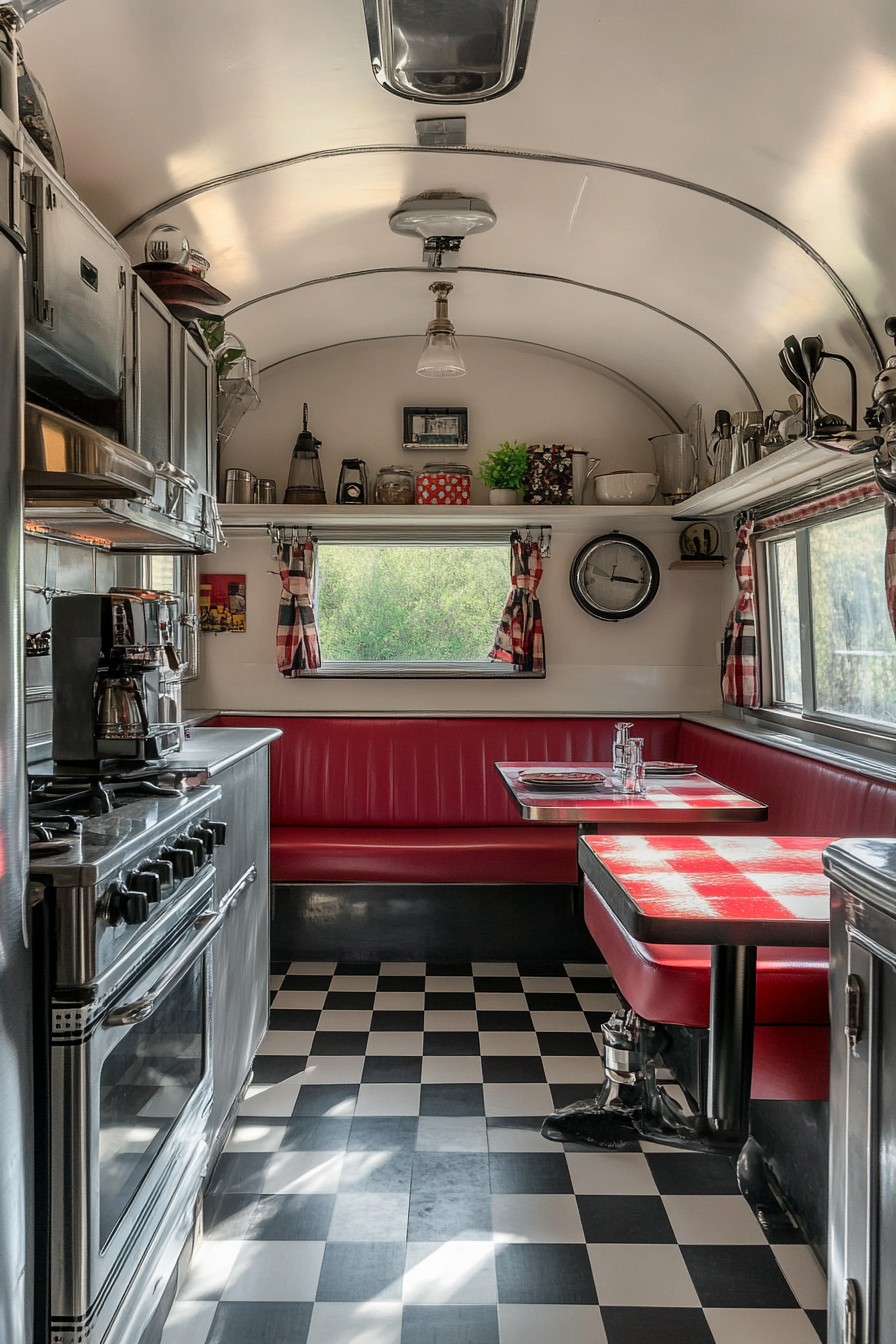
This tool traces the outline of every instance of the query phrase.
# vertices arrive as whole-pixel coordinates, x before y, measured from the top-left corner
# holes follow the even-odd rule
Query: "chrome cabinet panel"
[[[27,156],[21,183],[25,206],[23,225],[30,245],[26,267],[25,346],[27,357],[45,371],[91,398],[119,398],[123,386],[127,281],[130,270],[127,256],[63,180],[45,161]]]
[[[269,992],[269,814],[268,751],[266,746],[215,777],[223,792],[215,815],[228,822],[227,843],[215,852],[221,906],[227,902],[229,893],[243,882],[243,888],[229,906],[214,948],[213,1039],[215,1086],[211,1125],[212,1149],[249,1070],[258,1045],[267,1027]],[[254,881],[246,880],[253,867],[257,871]]]
[[[21,319],[22,263],[20,251],[0,233],[0,377],[0,668],[0,959],[0,1001],[3,1005],[0,1045],[0,1336],[5,1344],[25,1344],[31,1340],[33,1208],[32,1174],[33,1168],[31,961],[25,866],[26,856],[22,644],[22,550]]]
[[[896,1236],[896,918],[834,883],[831,906],[831,1119],[828,1299],[828,1339],[839,1341],[854,1338],[857,1344],[889,1344],[896,1336],[896,1289],[891,1268]]]

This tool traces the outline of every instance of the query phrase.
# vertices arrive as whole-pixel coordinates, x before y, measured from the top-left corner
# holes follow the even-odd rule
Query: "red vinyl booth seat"
[[[755,1099],[814,1100],[828,1097],[829,1012],[828,993],[828,952],[826,948],[758,948],[757,957],[756,1017],[752,1093]],[[705,945],[640,943],[627,932],[587,878],[584,882],[584,913],[587,927],[603,954],[621,994],[636,1012],[648,1021],[708,1028],[711,948]]]
[[[576,850],[565,827],[526,830],[514,827],[389,827],[316,827],[276,826],[271,831],[271,877],[274,882],[461,883],[577,883]]]

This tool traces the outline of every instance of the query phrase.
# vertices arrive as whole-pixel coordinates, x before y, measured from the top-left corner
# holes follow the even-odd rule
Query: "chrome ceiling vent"
[[[363,0],[372,66],[376,79],[388,90],[402,97],[429,103],[458,104],[486,101],[508,92],[520,82],[525,71],[538,0]]]
[[[457,256],[464,238],[472,234],[486,231],[496,224],[496,214],[483,199],[465,196],[453,191],[429,191],[403,201],[389,219],[390,228],[398,234],[421,237],[424,244],[423,259],[428,268],[450,270],[457,269]]]

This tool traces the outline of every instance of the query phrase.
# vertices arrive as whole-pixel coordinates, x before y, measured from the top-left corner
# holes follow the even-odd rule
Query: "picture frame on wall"
[[[408,450],[427,450],[444,448],[456,451],[465,449],[469,446],[468,433],[468,413],[466,407],[403,407],[403,447]]]

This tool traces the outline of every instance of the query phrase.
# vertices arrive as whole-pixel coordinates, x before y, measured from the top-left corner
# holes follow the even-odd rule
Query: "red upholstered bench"
[[[227,726],[278,726],[284,735],[271,746],[272,824],[272,879],[281,883],[571,884],[577,880],[575,827],[525,824],[516,812],[494,768],[494,760],[609,760],[615,718],[329,718],[226,715],[212,722]],[[647,757],[694,762],[703,773],[769,805],[767,822],[702,824],[704,833],[754,833],[856,836],[893,834],[896,829],[896,788],[853,770],[826,764],[717,729],[672,718],[637,720],[634,733],[645,738]],[[823,953],[792,950],[760,955],[758,991],[761,1011],[756,1043],[756,1095],[780,1095],[787,1074],[787,1095],[826,1095],[827,963]],[[639,946],[598,919],[586,901],[587,924],[627,998],[652,1020],[702,1026],[708,1021],[709,949]],[[804,1064],[782,1071],[781,1060],[792,1056]],[[655,829],[675,833],[694,829],[658,825]],[[646,828],[620,825],[608,828],[621,833]],[[636,992],[650,1008],[639,1008]]]
[[[753,1094],[754,1099],[814,1100],[828,1097],[828,953],[826,948],[759,948],[757,955],[756,1031],[754,1037]],[[603,954],[622,995],[642,1018],[657,1023],[704,1028],[709,1027],[710,947],[703,945],[641,944],[626,931],[586,877],[584,884],[584,914],[587,927]]]
[[[607,718],[360,718],[260,717],[227,715],[208,726],[277,726],[284,735],[271,746],[271,880],[286,883],[456,883],[571,884],[577,881],[576,826],[537,826],[522,821],[495,769],[495,760],[609,760],[614,720]],[[645,738],[648,755],[662,759],[674,754],[679,725],[676,719],[637,720],[635,731]]]

